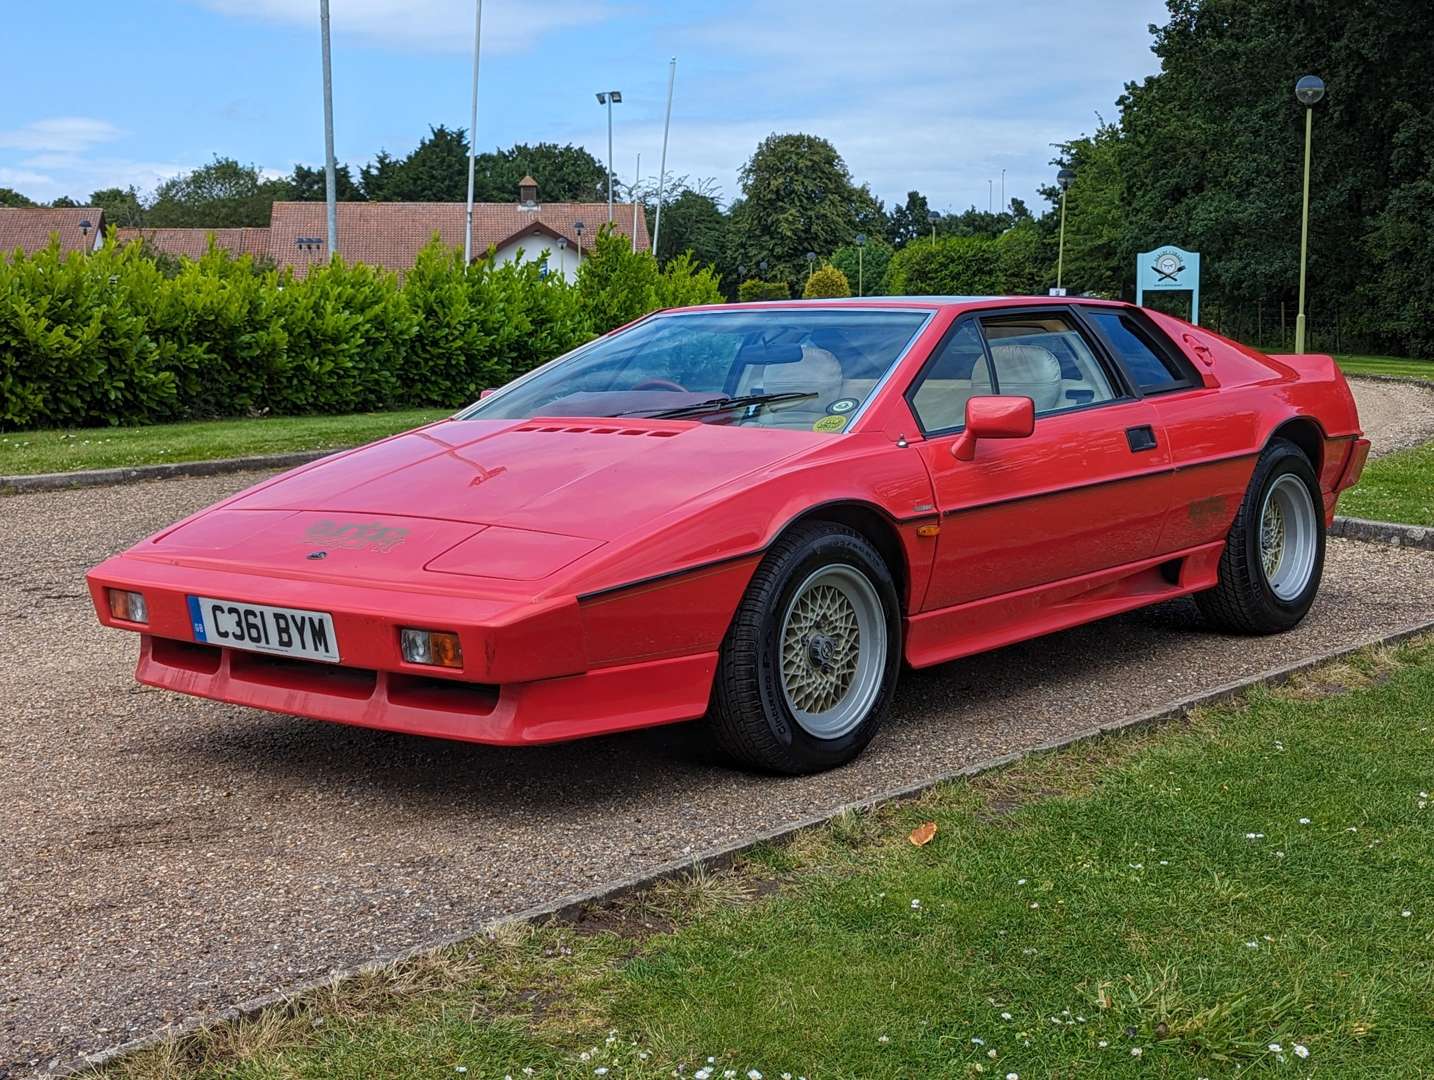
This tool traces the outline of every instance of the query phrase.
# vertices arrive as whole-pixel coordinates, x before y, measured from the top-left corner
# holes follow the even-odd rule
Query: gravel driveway
[[[857,764],[822,777],[761,779],[727,770],[709,758],[700,724],[690,724],[560,746],[514,750],[448,743],[306,721],[139,688],[131,679],[137,639],[96,625],[81,581],[85,568],[167,523],[259,478],[236,475],[0,499],[5,528],[0,536],[0,702],[0,834],[7,848],[0,877],[0,1078],[146,1033],[159,1025],[444,934],[901,784],[1139,711],[1352,639],[1412,624],[1434,613],[1434,554],[1332,540],[1321,599],[1299,630],[1276,639],[1228,639],[1205,631],[1187,600],[904,677],[890,724]],[[1401,430],[1421,414],[1434,438],[1434,395],[1396,385],[1363,383],[1359,389],[1375,437],[1381,411]]]

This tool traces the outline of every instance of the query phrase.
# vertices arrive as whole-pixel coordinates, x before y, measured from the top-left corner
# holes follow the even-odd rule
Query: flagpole
[[[464,248],[464,268],[466,272],[472,261],[472,243],[478,99],[481,32],[482,0],[476,0],[476,5],[473,66],[468,161]]]
[[[325,183],[328,256],[330,260],[338,253],[336,211],[336,177],[332,91],[329,0],[320,0],[323,98],[325,133]]]
[[[660,168],[652,248],[654,257],[658,256],[658,238],[660,234],[660,226],[665,184],[665,168],[669,136],[674,83],[675,78],[676,61],[675,57],[670,60],[669,81]]]

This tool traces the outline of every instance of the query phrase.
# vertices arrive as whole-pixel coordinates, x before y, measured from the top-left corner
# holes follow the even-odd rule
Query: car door
[[[924,436],[918,448],[930,473],[941,517],[935,564],[922,610],[929,611],[1060,581],[1146,558],[1153,553],[1168,503],[1168,453],[1154,408],[1129,388],[1122,374],[1067,306],[1039,307],[964,316],[957,320],[910,387],[906,396]],[[978,441],[972,461],[957,461],[951,450],[964,425],[965,403],[973,395],[993,393],[1027,396],[1035,403],[1034,433],[1028,438]]]
[[[1252,399],[1206,384],[1194,363],[1146,314],[1135,308],[1091,305],[1081,308],[1081,315],[1096,332],[1145,399],[1152,404],[1164,430],[1171,460],[1170,504],[1159,542],[1159,553],[1185,550],[1224,539],[1243,499],[1258,453],[1262,413]],[[1228,348],[1216,340],[1204,346],[1196,329],[1186,334],[1187,342],[1207,348]],[[1211,402],[1219,396],[1219,408]]]

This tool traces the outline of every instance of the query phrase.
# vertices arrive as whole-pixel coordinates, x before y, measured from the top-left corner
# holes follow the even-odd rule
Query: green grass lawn
[[[845,818],[755,852],[731,870],[669,883],[568,926],[513,927],[385,974],[368,974],[243,1023],[174,1042],[110,1069],[110,1076],[382,1077],[763,1078],[1038,1077],[1417,1076],[1434,1060],[1434,638],[1331,665],[1293,686],[1155,729],[1103,738],[933,791],[919,800]],[[930,845],[913,847],[907,833],[929,819],[940,828]]]
[[[364,443],[438,419],[452,411],[427,409],[345,415],[223,420],[129,427],[34,431],[0,434],[0,476],[203,460],[307,450],[336,449]]]
[[[1417,378],[1434,381],[1434,360],[1428,360],[1372,356],[1338,355],[1335,359],[1343,371],[1350,375],[1366,374]]]
[[[1345,515],[1399,523],[1434,526],[1434,442],[1416,448],[1391,454],[1368,463],[1358,484],[1341,495],[1337,511]]]

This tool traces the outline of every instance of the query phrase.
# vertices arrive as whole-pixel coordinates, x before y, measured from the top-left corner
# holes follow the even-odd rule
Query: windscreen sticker
[[[832,401],[826,408],[826,413],[834,415],[843,415],[852,412],[860,403],[859,399],[852,397],[844,397]]]
[[[847,423],[849,417],[842,415],[828,415],[817,420],[812,426],[813,431],[828,432],[838,432],[843,430]]]

